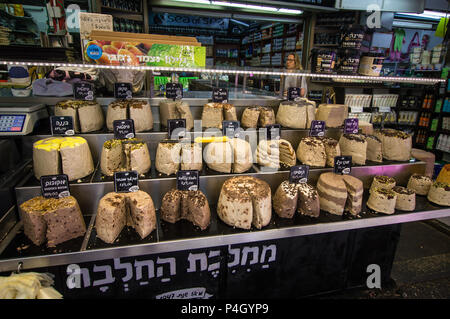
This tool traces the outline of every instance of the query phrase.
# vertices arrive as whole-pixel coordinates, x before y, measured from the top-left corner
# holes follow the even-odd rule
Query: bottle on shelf
[[[425,109],[427,104],[428,104],[428,95],[425,95],[423,99],[422,105],[422,109]]]
[[[430,95],[429,100],[428,98],[428,102],[427,109],[432,109],[432,107],[434,104],[434,99],[433,95]]]

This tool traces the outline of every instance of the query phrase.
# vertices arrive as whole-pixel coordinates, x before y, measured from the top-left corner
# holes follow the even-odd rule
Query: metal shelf
[[[292,219],[281,219],[273,212],[270,224],[261,230],[252,229],[248,230],[235,229],[228,226],[218,219],[213,205],[211,208],[212,218],[210,227],[204,231],[197,230],[190,224],[181,222],[172,226],[184,233],[185,238],[173,239],[165,235],[160,222],[152,237],[144,239],[142,244],[124,245],[113,244],[91,250],[87,244],[82,245],[87,250],[81,251],[81,246],[79,250],[65,253],[57,253],[35,256],[26,256],[26,252],[21,256],[0,260],[0,272],[15,271],[19,262],[23,262],[23,269],[29,269],[79,263],[121,257],[129,257],[150,254],[228,245],[302,236],[394,224],[446,217],[450,216],[450,209],[429,203],[425,197],[417,196],[416,210],[412,212],[397,211],[392,215],[377,214],[368,210],[364,205],[368,195],[366,190],[362,213],[357,217],[345,215],[340,217],[323,211],[317,219],[301,216],[296,216]],[[12,242],[21,227],[19,222],[9,236],[8,241]],[[91,235],[96,235],[88,232],[82,242],[92,242]],[[90,226],[92,225],[94,216],[86,216],[91,218]],[[7,250],[11,252],[11,247]]]

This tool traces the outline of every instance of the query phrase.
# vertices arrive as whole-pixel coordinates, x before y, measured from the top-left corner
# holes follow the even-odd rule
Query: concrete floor
[[[441,221],[437,220],[430,220],[428,221],[406,223],[402,225],[401,234],[396,253],[391,274],[391,282],[380,289],[373,289],[361,288],[322,296],[321,299],[450,299],[450,227]]]

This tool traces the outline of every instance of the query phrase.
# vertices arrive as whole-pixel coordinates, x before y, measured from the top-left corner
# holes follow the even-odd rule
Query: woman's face
[[[286,64],[286,68],[289,69],[294,69],[295,67],[295,59],[294,55],[290,55],[287,57]]]

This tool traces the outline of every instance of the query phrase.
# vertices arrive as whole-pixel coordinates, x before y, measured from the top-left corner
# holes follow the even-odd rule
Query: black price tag
[[[344,124],[344,133],[347,134],[357,134],[359,129],[359,122],[358,118],[346,118]]]
[[[334,159],[334,173],[339,174],[350,174],[351,172],[352,157],[350,156],[336,156]]]
[[[59,175],[49,175],[41,176],[40,180],[42,196],[46,198],[60,198],[70,196],[68,176],[64,174]]]
[[[74,135],[75,133],[74,131],[73,120],[72,116],[51,116],[50,118],[51,134],[54,135]]]
[[[93,84],[86,82],[77,82],[73,84],[74,94],[74,98],[76,99],[83,100],[87,100],[91,101],[94,100],[94,88]]]
[[[212,101],[216,103],[228,103],[228,90],[224,88],[213,88],[212,97]]]
[[[298,166],[293,166],[290,168],[290,172],[289,179],[290,183],[307,183],[309,174],[309,166],[307,165],[296,165]]]
[[[132,84],[130,83],[114,83],[114,94],[115,98],[120,99],[132,99]]]
[[[288,90],[288,100],[291,101],[295,100],[298,96],[299,98],[301,94],[301,88],[297,87],[289,87]]]
[[[128,119],[124,120],[117,120],[113,121],[114,137],[117,139],[125,139],[134,138],[135,136],[134,121],[131,119]]]
[[[191,190],[195,191],[199,189],[199,172],[196,170],[181,170],[177,172],[177,189],[182,191],[186,191]]]
[[[177,140],[186,136],[186,119],[169,119],[167,125],[168,129],[168,133],[169,139],[173,140]]]
[[[183,87],[181,83],[167,83],[166,86],[166,98],[175,100],[176,99],[182,99],[183,97]]]
[[[267,125],[266,128],[266,136],[267,140],[275,140],[280,139],[280,135],[281,125],[279,124],[274,124],[270,125]]]
[[[321,121],[313,120],[312,122],[311,120],[310,135],[311,136],[318,136],[320,137],[325,135],[325,121]]]
[[[135,192],[139,190],[138,181],[138,172],[136,171],[127,171],[123,172],[115,172],[114,175],[114,188],[115,192]]]
[[[223,121],[222,124],[222,132],[224,136],[228,136],[230,138],[238,138],[240,133],[240,122],[238,121]]]

